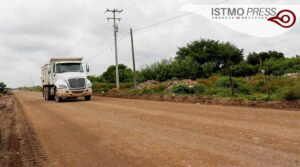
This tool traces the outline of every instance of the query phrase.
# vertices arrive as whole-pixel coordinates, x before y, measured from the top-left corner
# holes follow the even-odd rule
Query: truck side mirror
[[[86,64],[86,71],[89,72],[90,71],[89,66],[90,65]]]

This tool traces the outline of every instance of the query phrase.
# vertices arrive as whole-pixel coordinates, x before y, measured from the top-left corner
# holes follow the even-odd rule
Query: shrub
[[[100,92],[108,92],[112,89],[116,87],[116,84],[110,83],[103,83],[93,82],[93,92],[99,93]],[[126,89],[133,88],[133,83],[120,83],[120,89]]]
[[[245,83],[246,82],[241,79],[232,79],[235,90],[240,93],[245,94],[251,94],[251,87]],[[215,82],[215,86],[221,88],[229,88],[231,87],[229,77],[223,77],[221,78]]]
[[[226,88],[231,87],[230,82],[230,81],[229,77],[223,77],[219,79],[215,82],[215,86],[218,87],[220,87],[223,88],[221,87]],[[234,87],[236,88],[237,87],[237,83],[236,82],[234,79],[232,79]]]
[[[190,86],[188,86],[184,84],[178,84],[180,85],[176,85],[172,86],[172,93],[179,94],[191,94],[192,93],[189,87]]]
[[[193,93],[197,94],[201,94],[205,92],[205,86],[202,84],[197,84],[192,88],[193,92]]]
[[[199,84],[203,84],[208,87],[210,87],[214,85],[216,81],[221,77],[219,76],[216,75],[212,76],[207,79],[199,79],[195,81]]]
[[[300,85],[298,84],[296,85],[295,86],[290,88],[285,92],[284,97],[285,100],[295,100],[300,99]]]
[[[165,85],[159,85],[152,87],[153,94],[154,93],[161,93],[165,91],[168,87]]]
[[[232,75],[236,77],[240,77],[249,76],[256,74],[258,71],[258,66],[254,66],[245,62],[241,62],[240,64],[236,65],[233,66],[232,71]]]
[[[153,94],[153,89],[149,88],[143,88],[139,90],[138,89],[138,94]]]
[[[0,93],[6,93],[6,84],[5,84],[2,82],[0,82]]]
[[[249,95],[250,93],[251,95],[251,88],[249,87],[250,86],[243,83],[238,83],[238,86],[237,91],[241,93]]]

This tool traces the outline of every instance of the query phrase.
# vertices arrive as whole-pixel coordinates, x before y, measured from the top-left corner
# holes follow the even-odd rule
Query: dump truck
[[[87,74],[89,71],[89,67],[87,64],[83,64],[82,61],[83,58],[52,58],[49,63],[44,65],[42,68],[41,80],[43,89],[43,97],[46,101],[51,100],[55,100],[59,103],[65,99],[76,99],[79,97],[83,97],[87,101],[91,100],[92,92],[92,85],[91,81],[87,78]]]

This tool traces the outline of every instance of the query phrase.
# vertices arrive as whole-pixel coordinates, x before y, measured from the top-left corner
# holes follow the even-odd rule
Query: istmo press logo
[[[182,7],[182,10],[193,13],[201,15],[209,19],[213,22],[216,22],[239,32],[254,36],[261,37],[272,37],[281,35],[289,31],[296,25],[297,21],[297,16],[299,16],[300,6],[295,5],[291,6],[273,5],[217,5],[213,6],[213,5],[186,5]]]

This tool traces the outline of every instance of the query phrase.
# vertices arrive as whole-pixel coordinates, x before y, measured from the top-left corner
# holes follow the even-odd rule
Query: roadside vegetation
[[[137,71],[137,81],[139,85],[137,90],[134,89],[133,82],[133,71],[127,66],[119,63],[120,90],[115,90],[115,66],[111,65],[101,76],[88,76],[93,84],[93,91],[96,93],[117,93],[131,95],[144,94],[167,95],[172,95],[213,97],[217,98],[222,97],[252,100],[257,101],[282,100],[295,100],[300,99],[300,58],[297,54],[296,57],[286,58],[282,52],[272,51],[262,52],[258,53],[254,52],[244,56],[243,49],[238,48],[233,44],[210,40],[204,39],[192,42],[183,47],[178,48],[175,58],[165,59],[145,66],[139,71]],[[261,71],[260,58],[262,59],[264,69],[267,79],[270,92],[270,96],[267,95],[266,88]],[[25,87],[20,89],[28,91],[43,91],[41,86]]]
[[[9,89],[7,87],[5,83],[1,82],[0,83],[0,94],[5,94],[9,93]]]
[[[20,89],[26,91],[38,91],[42,92],[42,88],[43,89],[41,86],[35,86],[31,87],[22,87],[18,89]]]
[[[133,89],[133,73],[131,69],[125,65],[120,64],[119,68],[120,74],[120,81],[121,83],[119,93],[130,94],[158,94],[193,95],[198,95],[208,97],[223,97],[238,98],[261,101],[262,100],[282,100],[280,99],[293,100],[300,99],[300,81],[298,73],[300,73],[300,58],[298,55],[291,58],[286,58],[283,53],[275,51],[262,52],[258,53],[254,52],[244,56],[243,50],[230,43],[226,43],[212,40],[201,39],[201,40],[192,42],[183,47],[178,48],[176,57],[172,59],[164,59],[158,62],[144,66],[141,70],[137,72],[137,81],[141,85],[145,82],[150,81],[155,83],[146,86],[141,86],[136,90]],[[115,88],[115,66],[110,66],[101,76],[90,76],[89,78],[93,83],[94,91],[102,93],[112,92],[116,92]],[[262,58],[264,69],[266,74],[271,95],[267,95],[263,78],[261,72],[261,68],[259,58]],[[181,80],[193,80],[193,84],[182,83]]]

